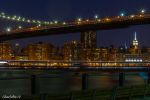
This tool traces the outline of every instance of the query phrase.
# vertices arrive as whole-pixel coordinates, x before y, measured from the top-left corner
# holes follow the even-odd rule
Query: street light
[[[133,18],[136,16],[134,15],[129,16],[132,18]]]
[[[40,25],[42,24],[38,24],[38,27],[42,26]]]
[[[100,20],[102,19],[98,19],[98,22],[102,21]]]
[[[54,21],[55,24],[58,24],[58,21]]]
[[[89,19],[87,19],[86,22],[89,22]]]
[[[2,18],[6,18],[5,14],[4,16],[3,14]]]
[[[6,28],[6,31],[9,32],[11,31],[11,28]]]
[[[25,18],[22,18],[23,23],[25,20]]]
[[[94,18],[97,19],[98,19],[98,15],[95,15]]]
[[[28,19],[27,22],[30,23],[32,21]]]
[[[122,12],[120,15],[121,17],[125,16],[125,13]]]
[[[80,18],[76,19],[80,22],[82,19]]]
[[[54,22],[50,22],[51,26],[53,23]]]
[[[66,22],[63,22],[63,25],[66,25]]]
[[[18,26],[19,29],[22,29],[22,26]]]
[[[146,12],[145,9],[142,9],[141,12],[143,14]]]
[[[8,19],[10,19],[9,15],[7,18]]]

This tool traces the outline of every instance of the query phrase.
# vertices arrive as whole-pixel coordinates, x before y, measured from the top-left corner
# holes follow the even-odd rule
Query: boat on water
[[[2,60],[0,60],[0,67],[3,67],[8,66],[8,61]]]

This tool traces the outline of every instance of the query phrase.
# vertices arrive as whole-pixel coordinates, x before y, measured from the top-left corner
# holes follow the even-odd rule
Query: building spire
[[[125,49],[127,49],[127,46],[125,41]]]
[[[138,48],[138,44],[137,35],[135,31],[134,38],[132,44],[136,50]]]
[[[137,36],[135,31],[134,38],[134,40],[137,40]]]

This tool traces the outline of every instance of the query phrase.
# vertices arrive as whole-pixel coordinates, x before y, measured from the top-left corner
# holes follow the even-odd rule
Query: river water
[[[35,84],[36,90],[36,94],[47,93],[59,93],[72,91],[77,90],[81,90],[82,88],[82,79],[81,74],[70,72],[60,72],[54,73],[48,72],[50,73],[43,73],[36,76],[36,86]],[[29,74],[24,72],[25,71],[10,71],[4,70],[6,71],[0,71],[0,95],[31,95],[31,83],[30,78],[18,78],[21,77],[27,77],[31,76]],[[107,88],[113,88],[114,86],[118,86],[118,73],[90,73],[88,79],[88,89]],[[126,86],[131,85],[136,85],[145,84],[147,80],[147,74],[143,72],[139,72],[141,73],[125,73],[125,81],[124,85]],[[30,74],[32,73],[31,71]],[[12,78],[14,79],[11,79]],[[15,79],[16,78],[18,79]]]

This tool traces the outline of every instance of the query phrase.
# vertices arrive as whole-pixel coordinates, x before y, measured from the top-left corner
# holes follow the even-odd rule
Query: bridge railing
[[[117,61],[72,61],[58,60],[54,60],[38,61],[39,60],[35,61],[28,61],[30,60],[24,61],[10,60],[8,61],[7,62],[7,66],[14,67],[37,67],[42,68],[40,67],[51,68],[62,68],[77,67],[141,67],[145,66],[143,67],[148,67],[150,66],[150,62],[146,61],[148,62],[133,62]]]

